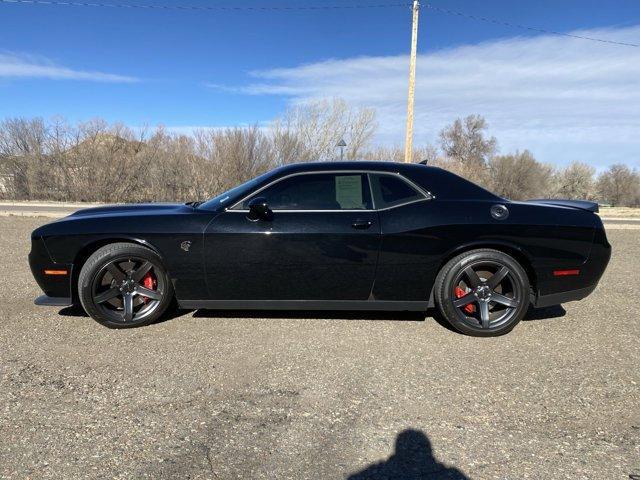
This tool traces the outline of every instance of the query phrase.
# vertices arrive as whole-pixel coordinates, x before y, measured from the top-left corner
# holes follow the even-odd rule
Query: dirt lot
[[[269,314],[189,312],[150,327],[126,331],[111,331],[74,311],[35,307],[32,299],[40,293],[29,272],[26,260],[29,232],[46,219],[0,217],[1,302],[0,321],[0,478],[290,478],[295,479],[372,478],[483,479],[558,478],[627,479],[640,477],[640,329],[637,317],[640,262],[640,231],[615,228],[608,233],[615,252],[612,262],[598,290],[585,301],[537,312],[507,336],[489,339],[468,338],[446,329],[431,318],[404,314]]]

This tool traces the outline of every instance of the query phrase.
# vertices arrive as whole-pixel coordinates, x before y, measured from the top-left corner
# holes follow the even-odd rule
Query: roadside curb
[[[0,209],[5,206],[18,207],[59,207],[63,209],[67,208],[72,209],[90,208],[93,207],[108,205],[104,203],[94,203],[74,202],[70,203],[66,202],[55,202],[23,201],[0,201]]]
[[[41,217],[52,218],[56,219],[66,217],[77,210],[70,210],[67,212],[55,212],[33,211],[14,211],[0,210],[0,217]]]

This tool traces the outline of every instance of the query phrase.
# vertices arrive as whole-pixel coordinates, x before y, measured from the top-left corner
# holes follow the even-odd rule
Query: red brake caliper
[[[459,286],[455,286],[455,294],[456,298],[460,298],[466,295],[467,293],[466,291]],[[475,307],[476,306],[471,303],[463,307],[463,309],[466,313],[471,314],[475,312]]]
[[[157,282],[155,278],[152,276],[151,272],[147,272],[147,273],[143,278],[142,283],[144,287],[150,290],[155,290],[157,286]],[[149,297],[143,297],[146,304],[149,300]]]

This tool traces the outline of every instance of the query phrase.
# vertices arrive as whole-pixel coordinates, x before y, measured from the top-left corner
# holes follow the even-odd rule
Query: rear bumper
[[[69,297],[50,297],[46,295],[42,295],[35,299],[34,304],[40,306],[52,306],[67,307],[73,305],[72,299]]]
[[[591,294],[596,288],[597,284],[595,284],[584,288],[545,295],[538,296],[534,302],[534,307],[545,307],[562,304],[568,302],[581,300]]]
[[[538,294],[533,303],[535,307],[544,307],[583,299],[594,291],[603,275],[611,257],[611,247],[607,240],[604,228],[595,228],[593,243],[588,259],[581,264],[571,263],[557,264],[550,268],[545,268],[545,274],[538,276]],[[575,269],[579,271],[579,275],[571,276],[554,276],[552,272],[557,269]]]

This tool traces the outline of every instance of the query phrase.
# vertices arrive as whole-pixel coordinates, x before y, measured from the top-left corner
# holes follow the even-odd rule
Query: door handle
[[[356,220],[351,226],[355,229],[361,230],[368,229],[373,223],[372,221],[358,220]]]

